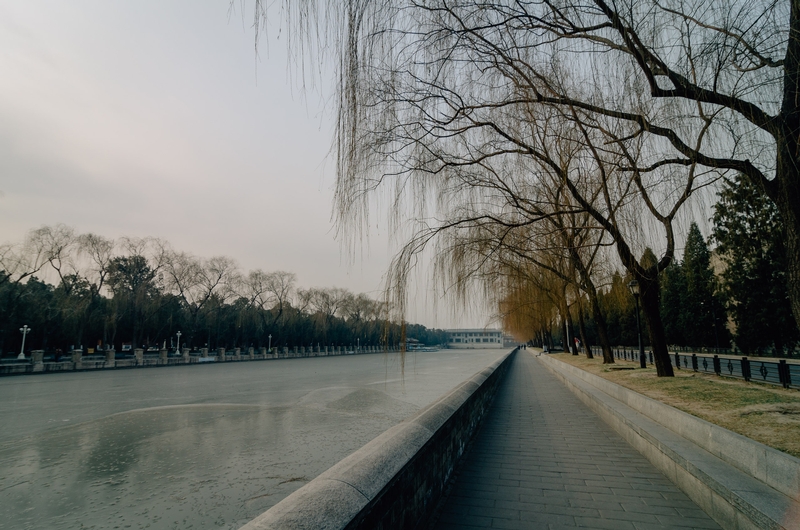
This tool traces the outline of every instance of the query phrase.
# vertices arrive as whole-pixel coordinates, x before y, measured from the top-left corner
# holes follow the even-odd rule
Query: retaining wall
[[[241,530],[291,529],[408,529],[422,527],[430,517],[458,460],[486,413],[515,353],[516,349],[460,385],[438,401],[422,410],[418,414],[388,430],[246,525]]]
[[[0,362],[0,376],[35,374],[61,372],[138,368],[149,368],[169,366],[194,365],[221,362],[245,362],[250,361],[357,355],[376,353],[395,353],[400,351],[396,348],[384,349],[377,347],[365,347],[357,351],[335,348],[312,349],[311,347],[290,350],[284,347],[282,352],[273,347],[274,353],[266,353],[267,348],[261,348],[259,353],[252,352],[236,353],[228,350],[222,358],[219,353],[210,357],[196,352],[178,356],[164,356],[153,354],[132,358],[115,358],[111,360],[98,360],[99,355],[90,356],[88,359],[83,355],[73,356],[73,360],[58,362],[36,362],[35,358],[29,358],[24,361],[6,360]]]
[[[580,399],[591,408],[724,528],[735,529],[798,529],[800,525],[800,460],[750,439],[632,391],[612,382],[543,354],[539,359]]]

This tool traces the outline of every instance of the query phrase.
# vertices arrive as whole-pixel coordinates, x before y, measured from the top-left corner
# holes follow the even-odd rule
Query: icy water
[[[235,529],[255,517],[371,439],[433,401],[507,352],[503,350],[446,350],[442,352],[407,354],[403,370],[398,354],[383,354],[84,373],[35,375],[0,379],[0,528],[19,529]]]

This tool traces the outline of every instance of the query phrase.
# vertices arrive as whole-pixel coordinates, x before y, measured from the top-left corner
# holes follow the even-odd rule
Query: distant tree
[[[609,339],[613,344],[627,346],[638,344],[635,309],[635,303],[628,286],[629,278],[617,272],[613,275],[610,287],[601,296],[601,304],[607,317],[609,333]]]
[[[177,331],[181,331],[181,345],[215,347],[292,346],[398,345],[403,335],[401,326],[388,320],[387,302],[372,300],[369,296],[335,288],[319,288],[296,291],[294,273],[256,270],[242,276],[234,260],[221,256],[205,259],[173,251],[167,242],[152,238],[121,238],[115,241],[91,234],[77,235],[72,228],[58,225],[31,230],[22,243],[0,245],[0,353],[18,354],[21,343],[20,327],[25,323],[33,329],[26,341],[27,348],[66,349],[72,346],[111,345],[129,341],[138,346],[162,346],[165,341],[172,346]],[[442,343],[442,332],[411,325],[414,336],[429,344]],[[33,273],[44,270],[55,274],[57,286],[40,280]]]
[[[692,223],[687,236],[682,266],[686,287],[680,314],[680,324],[683,329],[687,343],[694,346],[711,346],[715,344],[715,333],[714,316],[717,310],[715,296],[715,281],[713,272],[710,265],[710,253],[707,245],[696,223]]]
[[[785,229],[780,215],[775,205],[763,196],[762,192],[745,177],[739,176],[726,182],[719,194],[719,200],[714,209],[712,238],[718,244],[717,251],[726,266],[722,274],[722,289],[728,309],[736,326],[735,340],[736,346],[746,353],[758,353],[772,346],[780,352],[787,348],[793,348],[799,338],[797,325],[794,320],[786,287],[787,259],[785,248]]]
[[[683,269],[680,262],[673,262],[662,272],[661,289],[661,312],[664,323],[666,337],[669,344],[683,346],[687,345],[686,337],[682,323],[683,306],[686,289],[686,283]]]
[[[42,270],[52,259],[50,252],[52,248],[48,243],[47,238],[42,237],[42,229],[30,230],[21,243],[3,243],[0,248],[0,285],[7,283],[20,283]]]
[[[113,293],[118,310],[118,319],[127,324],[127,331],[136,346],[142,345],[142,339],[145,335],[145,323],[157,308],[154,299],[160,294],[155,281],[157,273],[149,265],[145,257],[139,255],[115,257],[110,263],[107,283]]]
[[[220,317],[220,308],[228,300],[236,297],[236,287],[245,283],[241,280],[235,260],[224,256],[218,256],[207,259],[200,259],[183,252],[165,252],[163,266],[166,272],[165,282],[171,292],[182,299],[190,315],[186,339],[189,344],[194,344],[199,328],[201,317],[208,326],[212,320],[217,321]],[[208,327],[205,332],[210,335],[212,331]]]
[[[79,278],[74,260],[77,249],[76,247],[77,239],[74,229],[62,224],[52,226],[44,226],[32,231],[31,237],[38,242],[44,250],[48,264],[57,274],[61,282],[61,288],[68,291]]]
[[[76,346],[89,343],[84,340],[87,323],[87,312],[92,300],[92,296],[89,281],[77,274],[66,274],[54,291],[55,302],[58,308],[58,316],[63,339],[68,343]]]

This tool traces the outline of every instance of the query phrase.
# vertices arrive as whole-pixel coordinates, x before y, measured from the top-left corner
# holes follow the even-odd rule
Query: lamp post
[[[638,301],[640,294],[640,287],[637,280],[633,280],[628,283],[629,288],[635,299],[636,313],[637,328],[639,347],[640,368],[646,368],[646,359],[643,346],[641,326],[640,322],[639,305]]]
[[[357,346],[356,351],[357,353],[360,349],[360,337],[357,337]]]
[[[715,306],[713,297],[712,295],[711,304],[712,316],[714,329],[715,339],[716,353],[719,353],[719,338],[717,330],[717,321],[715,311]]]
[[[179,330],[176,334],[177,338],[177,353],[180,354],[181,350],[181,345],[180,338],[182,334]]]
[[[19,360],[23,360],[25,359],[24,350],[25,341],[27,333],[31,331],[31,328],[26,325],[22,325],[24,326],[18,330],[23,334],[22,343],[20,354],[19,354],[17,359]]]
[[[719,339],[717,331],[717,323],[715,311],[715,306],[714,301],[713,294],[710,302],[710,306],[712,315],[713,322],[713,326],[715,338],[715,349],[716,347],[715,353],[719,353]],[[704,308],[706,303],[701,301],[700,304]]]
[[[268,335],[268,353],[272,354],[271,353],[271,335],[272,334]]]

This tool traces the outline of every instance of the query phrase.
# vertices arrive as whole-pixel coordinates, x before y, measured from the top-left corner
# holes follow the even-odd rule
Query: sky
[[[228,0],[138,0],[134,2],[110,2],[106,0],[0,0],[0,243],[20,241],[30,229],[64,222],[80,233],[93,232],[110,238],[151,236],[168,240],[174,248],[204,257],[223,255],[235,258],[243,269],[284,270],[296,273],[301,287],[340,287],[377,296],[394,247],[380,225],[370,228],[369,241],[351,254],[336,240],[332,216],[335,164],[330,155],[334,110],[329,87],[303,92],[294,81],[280,33],[274,30],[262,38],[256,54],[251,12],[237,0],[231,13]],[[479,310],[459,315],[443,308],[422,278],[413,292],[407,319],[436,327],[483,327],[489,321]]]

